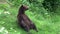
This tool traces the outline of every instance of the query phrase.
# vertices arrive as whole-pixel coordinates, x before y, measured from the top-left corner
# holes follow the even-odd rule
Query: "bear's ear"
[[[22,4],[20,8],[23,8],[23,6]]]
[[[21,5],[22,8],[24,5]]]

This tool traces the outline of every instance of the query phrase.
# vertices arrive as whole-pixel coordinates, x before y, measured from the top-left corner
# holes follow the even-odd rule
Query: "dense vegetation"
[[[0,3],[0,34],[23,34],[27,34],[23,29],[18,26],[17,21],[17,15],[19,7],[23,4],[28,6],[29,8],[30,9],[26,11],[26,15],[34,22],[37,27],[39,32],[36,32],[32,30],[30,32],[33,34],[60,34],[60,0],[7,0],[5,1],[3,0],[5,3]],[[24,32],[25,33],[23,33],[23,32]],[[1,1],[1,0],[0,0],[0,1]]]

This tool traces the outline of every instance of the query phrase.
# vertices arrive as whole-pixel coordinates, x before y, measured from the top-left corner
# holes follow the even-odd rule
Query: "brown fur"
[[[28,10],[28,7],[24,5],[22,5],[19,9],[18,15],[17,16],[19,25],[28,32],[30,29],[33,29],[37,31],[35,24],[33,23],[32,22],[25,13],[26,10]]]

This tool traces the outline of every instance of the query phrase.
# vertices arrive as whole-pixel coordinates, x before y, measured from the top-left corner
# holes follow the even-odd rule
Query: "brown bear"
[[[19,25],[26,31],[29,32],[30,29],[33,29],[37,31],[38,33],[38,31],[34,23],[32,23],[32,22],[25,13],[25,11],[29,9],[27,6],[23,5],[19,8],[19,11],[17,17]]]

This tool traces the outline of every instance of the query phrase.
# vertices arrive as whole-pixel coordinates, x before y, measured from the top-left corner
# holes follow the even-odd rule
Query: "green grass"
[[[60,34],[60,15],[55,14],[53,15],[48,16],[45,18],[41,15],[35,14],[29,11],[26,11],[26,15],[33,21],[33,24],[34,22],[38,29],[38,32],[36,32],[33,30],[29,31],[33,34]],[[10,14],[6,13],[3,12],[5,12],[4,10],[0,10],[0,14],[1,12],[0,17],[0,34],[8,34],[6,33],[11,34],[27,34],[27,32],[26,32],[21,28],[18,26],[17,21],[17,17],[18,9],[16,8],[12,8],[10,9],[7,11],[5,11],[11,13]]]

